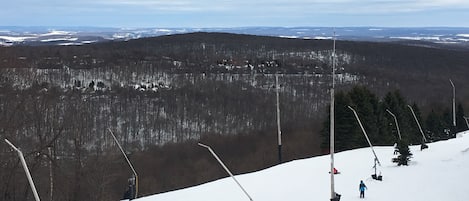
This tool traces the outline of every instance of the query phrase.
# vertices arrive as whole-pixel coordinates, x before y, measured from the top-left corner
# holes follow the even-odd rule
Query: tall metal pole
[[[278,142],[278,163],[281,164],[282,162],[282,143],[281,134],[280,114],[279,97],[279,93],[278,74],[278,69],[277,69],[275,73],[275,79],[276,97],[276,105],[277,123]],[[274,50],[272,57],[272,59],[274,63],[274,67],[278,68],[279,66],[278,65],[275,61],[275,52]]]
[[[352,107],[348,106],[348,107],[354,114],[364,135],[370,147],[371,148],[375,158],[375,162],[377,162],[381,167],[381,165],[372,145],[370,140],[360,120],[357,113]]]
[[[49,154],[49,168],[50,184],[50,201],[53,201],[53,188],[54,190],[53,181],[53,170],[52,157],[53,159],[52,153],[52,149],[50,148],[53,148],[49,146],[48,148]]]
[[[40,199],[33,181],[29,170],[23,155],[22,152],[9,141],[6,139],[4,139],[7,144],[9,145],[17,152],[21,162],[26,175],[28,180],[34,196],[36,201],[40,201]]]
[[[236,179],[229,169],[226,166],[217,155],[210,147],[201,143],[198,143],[199,146],[203,147],[208,149],[209,151],[215,158],[219,163],[225,170],[236,183],[246,195],[249,199],[250,201],[254,201],[253,200],[249,194],[247,192]]]
[[[397,119],[396,117],[390,110],[386,109],[387,112],[391,115],[392,115],[395,121],[396,126],[399,139],[399,140],[403,139],[401,137],[401,135]]]
[[[413,109],[410,105],[407,105],[408,107],[411,111],[416,122],[421,133],[425,143],[426,141],[427,143],[427,140],[424,134],[419,122]]]
[[[135,177],[135,183],[136,189],[134,199],[138,197],[138,176],[134,168],[124,151],[122,147],[113,133],[111,129],[108,129],[114,140],[118,146],[120,150],[125,158]]]
[[[451,79],[449,79],[450,82],[452,86],[453,90],[452,108],[453,110],[453,126],[456,127],[456,112],[455,109],[456,111],[455,107],[456,109],[455,101],[455,86]]]
[[[334,112],[335,98],[334,90],[335,88],[335,71],[336,49],[335,51],[336,46],[335,31],[334,32],[333,48],[332,59],[332,81],[331,92],[330,97],[331,95],[330,112],[330,158],[331,160],[330,165],[331,195],[331,200],[336,200],[337,198],[334,186],[334,157],[335,147],[334,149],[335,141],[335,135],[334,130],[335,132],[334,124],[335,126],[334,118],[335,120],[334,116],[335,110]]]
[[[278,140],[278,156],[279,164],[282,163],[282,144],[281,133],[280,116],[279,98],[279,90],[278,79],[278,75],[277,72],[275,76],[276,82],[276,104],[277,118],[277,122]]]

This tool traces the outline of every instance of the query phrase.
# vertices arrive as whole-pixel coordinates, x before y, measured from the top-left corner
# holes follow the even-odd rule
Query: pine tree
[[[459,132],[464,131],[468,129],[464,118],[464,109],[461,103],[458,103],[456,110],[456,122],[457,124],[456,128],[456,132]]]
[[[396,90],[392,92],[388,92],[385,96],[383,100],[382,106],[384,110],[388,109],[396,115],[398,122],[402,138],[403,137],[407,137],[411,130],[411,128],[415,123],[415,122],[407,106],[407,102],[402,96],[399,91],[400,90]],[[394,138],[393,143],[399,140],[396,127],[395,122],[392,116],[386,113],[385,115],[388,120],[386,129],[393,131],[389,134],[392,134]]]
[[[422,135],[417,123],[410,110],[406,110],[408,111],[407,114],[411,117],[411,121],[413,125],[411,125],[407,138],[411,144],[420,144],[422,141]],[[421,113],[419,108],[417,104],[415,103],[413,103],[411,107],[412,107],[415,113],[417,120],[422,128],[422,130],[426,130],[425,129],[421,116]]]
[[[442,122],[444,126],[445,127],[444,132],[442,139],[449,139],[451,136],[451,130],[453,129],[452,110],[448,108],[447,108],[443,111],[442,118]]]
[[[425,122],[427,130],[426,128],[426,130],[430,136],[429,137],[433,140],[440,140],[445,137],[444,131],[445,127],[442,115],[437,113],[433,110],[429,113]]]
[[[343,92],[340,91],[335,94],[335,149],[338,151],[348,150],[354,148],[356,148],[355,144],[356,144],[353,140],[356,133],[360,134],[358,129],[354,127],[356,121],[353,115],[347,107],[351,102],[348,96]],[[321,132],[322,140],[321,148],[324,150],[328,149],[330,145],[330,110],[327,110],[327,117],[323,124],[323,128]]]
[[[354,116],[348,108],[347,106],[351,104],[350,98],[344,93],[338,93],[336,97],[336,104],[335,111],[336,123],[335,127],[336,139],[337,150],[340,151],[352,149],[357,147],[358,142],[355,140],[357,135],[362,136],[361,132],[356,124],[356,121]]]
[[[400,155],[396,158],[399,160],[395,161],[398,163],[398,166],[402,165],[406,165],[407,166],[409,161],[412,156],[412,154],[410,151],[408,144],[405,140],[400,140],[398,143],[397,148],[399,152]]]
[[[370,139],[374,143],[383,144],[379,142],[383,139],[379,135],[379,116],[378,107],[379,103],[378,99],[375,94],[374,94],[364,86],[355,86],[348,94],[352,102],[350,106],[354,107],[357,112],[364,127]],[[354,137],[354,141],[357,143],[358,147],[364,147],[368,145],[355,119],[353,123],[357,129],[357,133]],[[348,113],[353,114],[352,111],[348,110]]]

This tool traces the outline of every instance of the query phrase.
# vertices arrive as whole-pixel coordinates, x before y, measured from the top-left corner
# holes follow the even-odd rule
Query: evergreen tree
[[[442,139],[448,139],[450,138],[452,134],[451,132],[453,128],[452,111],[448,108],[446,108],[443,113],[442,115],[442,119],[441,121],[444,127],[443,135]]]
[[[95,85],[95,82],[93,81],[91,81],[88,86],[90,89],[93,89]]]
[[[352,102],[351,106],[356,110],[365,129],[372,143],[379,143],[382,139],[380,138],[378,126],[379,115],[378,108],[378,98],[370,91],[366,87],[360,86],[355,86],[348,94]],[[354,141],[357,142],[358,147],[369,146],[359,127],[356,119],[354,123],[358,130],[358,134],[354,135]],[[347,111],[353,115],[352,111]]]
[[[401,165],[405,165],[407,166],[409,161],[412,156],[412,154],[410,151],[407,141],[403,140],[400,140],[397,145],[397,148],[399,152],[399,156],[397,158],[396,164],[397,162],[399,167]]]
[[[354,121],[356,121],[354,116],[347,106],[351,105],[351,100],[349,96],[344,93],[337,94],[335,112],[336,122],[335,127],[337,151],[349,150],[357,147],[356,145],[359,143],[356,136],[359,135],[361,136],[361,132],[359,128]]]
[[[389,109],[392,113],[396,115],[402,137],[406,137],[407,134],[411,131],[415,121],[414,120],[407,106],[408,104],[404,98],[401,95],[399,89],[392,92],[388,92],[385,96],[383,100],[383,109]],[[393,134],[395,140],[392,142],[397,142],[399,139],[397,131],[393,117],[389,114],[385,114],[388,120],[387,130],[388,129],[395,132],[391,133]]]
[[[440,140],[445,137],[444,129],[445,129],[444,123],[442,115],[438,114],[433,109],[428,115],[426,121],[425,120],[426,129],[426,133],[428,133],[428,136],[433,140]]]
[[[328,104],[327,109],[327,114],[322,126],[322,128],[320,132],[321,140],[322,141],[320,146],[323,153],[328,153],[328,151],[330,147],[330,104]]]
[[[386,111],[387,107],[384,102],[381,102],[379,108],[378,113],[379,111],[379,117],[378,121],[379,123],[378,127],[380,135],[380,139],[382,139],[382,144],[385,145],[392,144],[395,142],[399,139],[396,126],[395,127],[395,122],[393,117]]]
[[[407,116],[401,114],[404,112],[409,113],[406,103],[398,91],[387,94],[384,101],[380,102],[376,95],[363,86],[356,86],[347,93],[341,92],[336,93],[335,98],[335,150],[340,151],[369,146],[352,111],[347,106],[353,107],[356,111],[372,143],[378,145],[390,145],[395,143],[398,139],[397,131],[394,124],[394,119],[386,113],[386,109],[389,108],[395,112],[398,118]],[[327,117],[323,124],[323,128],[321,132],[322,140],[321,146],[325,154],[328,147],[329,149],[330,131],[330,115],[328,108],[327,113]],[[415,122],[410,113],[409,119]],[[401,118],[405,120],[407,118]]]
[[[378,145],[391,145],[400,140],[399,139],[394,119],[385,109],[389,109],[397,118],[400,130],[401,136],[409,144],[420,144],[424,141],[416,121],[407,105],[407,103],[398,90],[386,94],[382,102],[366,88],[361,86],[356,86],[346,93],[341,91],[335,94],[335,150],[340,151],[369,146],[368,145],[365,138],[353,113],[347,106],[353,107],[356,111],[372,143]],[[452,124],[451,113],[447,108],[443,113],[439,113],[432,110],[428,115],[426,119],[423,119],[419,108],[415,102],[412,107],[427,140],[435,140],[448,139],[451,133],[450,130]],[[324,121],[323,128],[321,132],[322,140],[321,146],[325,152],[329,148],[330,126],[329,106],[326,120]],[[458,109],[458,115],[463,122],[464,118],[463,108],[459,104]],[[459,124],[466,126],[465,122]]]
[[[461,103],[458,103],[456,110],[456,132],[459,132],[467,130],[468,128],[464,118],[464,109]]]
[[[356,129],[353,125],[355,120],[353,116],[347,106],[350,105],[351,101],[347,94],[343,92],[339,92],[335,94],[335,126],[335,149],[338,151],[349,150],[347,149],[355,148],[354,136],[357,134]],[[321,146],[323,150],[329,149],[330,145],[330,107],[328,107],[327,114],[327,118],[324,122],[322,132],[321,130],[322,142]]]
[[[417,119],[417,121],[416,121],[411,112],[409,108],[408,112],[411,117],[412,115],[412,119],[413,124],[410,130],[409,134],[406,139],[408,139],[410,143],[414,144],[418,144],[422,143],[423,139],[423,137],[417,123],[418,120],[418,122],[422,128],[422,132],[424,129],[423,125],[424,126],[422,121],[420,109],[415,102],[412,106],[414,112]]]

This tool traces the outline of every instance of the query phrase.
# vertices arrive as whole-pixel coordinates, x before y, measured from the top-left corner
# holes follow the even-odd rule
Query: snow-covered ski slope
[[[412,158],[409,166],[398,166],[390,161],[393,157],[393,147],[374,147],[382,166],[377,169],[382,173],[383,181],[372,180],[371,176],[374,172],[373,167],[373,155],[370,148],[363,148],[335,154],[335,164],[341,174],[335,176],[336,192],[342,195],[341,201],[349,201],[360,200],[358,188],[360,180],[364,181],[368,188],[365,194],[365,200],[393,201],[398,200],[427,201],[469,201],[469,188],[467,184],[469,177],[469,131],[457,134],[458,138],[428,144],[429,148],[421,151],[419,146],[411,146]],[[241,175],[237,175],[236,178],[251,196],[254,201],[324,201],[330,199],[330,176],[328,172],[330,165],[330,157],[328,155],[293,161],[257,172]],[[140,201],[249,201],[249,199],[230,177],[197,186],[171,192],[136,199]]]

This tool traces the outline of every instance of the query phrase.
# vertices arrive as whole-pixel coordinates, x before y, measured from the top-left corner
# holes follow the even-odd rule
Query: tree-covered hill
[[[276,164],[276,154],[269,153],[276,148],[275,75],[279,76],[281,121],[286,160],[320,154],[320,131],[325,120],[330,97],[332,41],[293,39],[219,33],[192,33],[134,40],[75,46],[22,46],[0,47],[0,129],[2,138],[7,138],[22,148],[39,181],[47,187],[47,161],[52,160],[58,180],[57,200],[116,200],[120,182],[125,182],[128,173],[124,167],[115,166],[122,163],[108,129],[113,130],[124,147],[136,161],[137,168],[147,177],[142,180],[142,192],[149,194],[201,183],[222,176],[222,171],[195,177],[186,176],[195,168],[208,167],[205,158],[198,156],[193,149],[195,142],[202,139],[224,149],[226,159],[236,172],[247,172]],[[446,121],[451,107],[452,91],[449,79],[454,82],[461,109],[468,106],[469,91],[463,89],[468,83],[469,67],[469,52],[465,51],[391,43],[337,41],[337,67],[338,101],[355,106],[363,106],[359,113],[378,123],[368,125],[373,132],[379,132],[388,138],[381,143],[389,143],[393,134],[382,105],[402,110],[401,105],[393,105],[396,97],[388,92],[399,91],[399,96],[420,108],[421,117],[429,122],[428,130],[439,136],[442,129],[447,127]],[[6,161],[0,175],[5,182],[0,188],[2,192],[14,195],[16,200],[24,200],[23,190],[13,181],[23,175],[16,171],[18,163],[6,145],[0,145],[2,161]],[[350,129],[357,134],[349,137],[358,138],[357,129],[349,124],[337,128],[347,133]],[[355,123],[345,107],[338,118]],[[362,144],[358,139],[353,139],[357,144],[348,144],[347,139],[341,142],[347,150]],[[152,173],[156,167],[162,172],[177,171],[170,175]],[[380,134],[374,133],[373,139],[379,138]],[[48,147],[52,147],[52,155],[48,151]],[[247,166],[244,160],[252,161]],[[458,125],[464,124],[458,118]],[[358,85],[365,88],[352,88]]]

